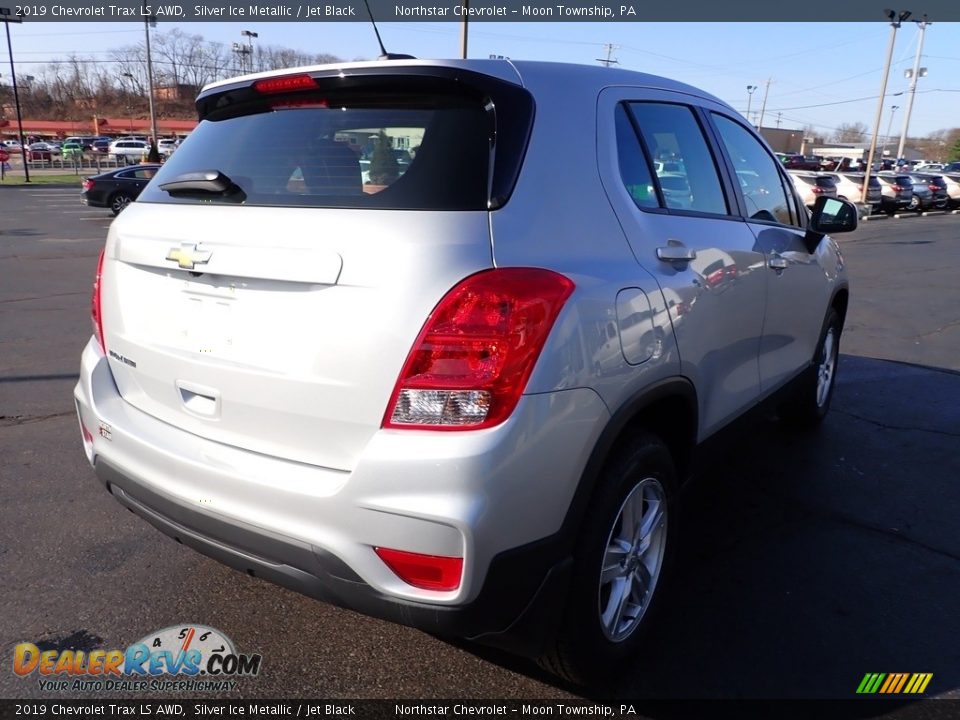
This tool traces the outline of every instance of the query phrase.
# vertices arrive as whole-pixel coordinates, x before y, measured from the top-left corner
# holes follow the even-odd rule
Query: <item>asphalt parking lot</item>
[[[671,698],[851,698],[866,672],[932,672],[928,696],[960,698],[960,534],[956,533],[960,514],[960,316],[955,269],[960,266],[960,215],[868,222],[840,241],[851,272],[852,294],[834,408],[820,434],[796,436],[767,418],[759,418],[704,460],[702,474],[683,494],[681,521],[685,527],[680,568],[666,609],[643,654],[608,693],[610,697]],[[90,334],[89,301],[94,265],[112,216],[78,204],[79,188],[0,188],[0,607],[0,698],[46,697],[34,679],[18,679],[7,669],[15,643],[44,641],[51,648],[122,648],[154,630],[191,621],[222,629],[242,651],[263,654],[261,675],[244,680],[233,696],[356,698],[558,698],[579,696],[579,690],[558,684],[531,664],[484,650],[452,646],[425,634],[327,606],[230,570],[168,539],[123,509],[97,484],[83,455],[71,394],[82,348]]]

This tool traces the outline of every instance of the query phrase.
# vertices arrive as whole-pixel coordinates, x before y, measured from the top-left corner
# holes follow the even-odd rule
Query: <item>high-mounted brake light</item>
[[[574,282],[556,272],[535,268],[502,268],[480,272],[463,280],[446,294],[428,318],[413,346],[401,372],[383,420],[383,427],[401,429],[470,430],[493,426],[505,420],[515,408],[549,333],[565,302],[574,289]]]
[[[374,551],[395,574],[408,584],[423,589],[445,591],[456,590],[460,585],[462,573],[463,558],[419,554],[375,546]]]
[[[102,313],[101,306],[101,279],[105,253],[105,249],[100,251],[93,287],[91,302],[91,318],[94,336],[100,346],[102,351],[106,353],[103,331]]]
[[[256,81],[253,86],[255,91],[265,94],[289,92],[308,90],[315,89],[317,86],[316,81],[309,75],[297,75],[264,79]]]

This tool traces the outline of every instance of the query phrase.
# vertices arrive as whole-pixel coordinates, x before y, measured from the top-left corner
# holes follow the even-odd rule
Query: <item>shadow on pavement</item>
[[[841,705],[850,717],[870,717],[892,711],[891,705],[874,703],[854,694],[866,672],[931,672],[933,676],[926,697],[960,688],[960,613],[956,612],[960,588],[960,462],[957,451],[960,434],[960,373],[853,356],[843,356],[832,410],[819,433],[795,434],[770,418],[757,418],[745,423],[703,456],[703,471],[683,492],[679,520],[683,523],[678,570],[644,652],[611,689],[594,693],[605,698],[691,699],[798,698],[850,699]],[[568,690],[528,664],[479,650],[484,657]],[[656,717],[683,716],[684,704],[638,704],[636,711]],[[952,713],[960,704],[936,703]]]

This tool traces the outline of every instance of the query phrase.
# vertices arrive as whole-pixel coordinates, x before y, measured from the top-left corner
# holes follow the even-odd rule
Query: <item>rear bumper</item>
[[[85,349],[75,396],[80,423],[93,438],[83,444],[101,482],[119,502],[174,539],[232,567],[324,601],[437,634],[464,637],[535,657],[561,612],[569,578],[569,540],[560,530],[589,453],[608,417],[606,407],[591,390],[576,390],[525,397],[512,418],[497,428],[476,433],[379,432],[352,472],[336,471],[265,456],[197,437],[142,413],[119,397],[106,359],[92,340]],[[373,552],[375,546],[465,558],[461,588],[446,593],[406,586]]]

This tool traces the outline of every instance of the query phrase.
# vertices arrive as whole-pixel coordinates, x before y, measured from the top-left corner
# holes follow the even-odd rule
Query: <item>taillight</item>
[[[94,184],[92,180],[85,178],[82,182],[82,186],[84,191],[89,191],[93,188]]]
[[[937,185],[934,185],[932,184],[927,187],[933,192],[937,192],[939,188]]]
[[[374,551],[392,571],[406,583],[415,587],[430,590],[449,591],[457,589],[461,582],[463,559],[459,557],[450,557],[419,554],[375,546]]]
[[[105,248],[99,256],[93,287],[91,302],[91,318],[94,336],[100,346],[102,351],[106,353],[103,331],[101,303],[101,278],[104,261]]]
[[[814,186],[813,185],[812,190],[813,193],[818,195],[823,193],[824,189],[818,186]]]
[[[895,192],[900,192],[907,189],[903,187],[895,184],[891,186],[891,189]]]
[[[384,428],[459,430],[489,427],[504,421],[514,409],[559,312],[574,288],[573,281],[552,271],[532,268],[503,268],[483,271],[465,279],[447,293],[428,318],[413,346],[401,372],[383,420]]]

